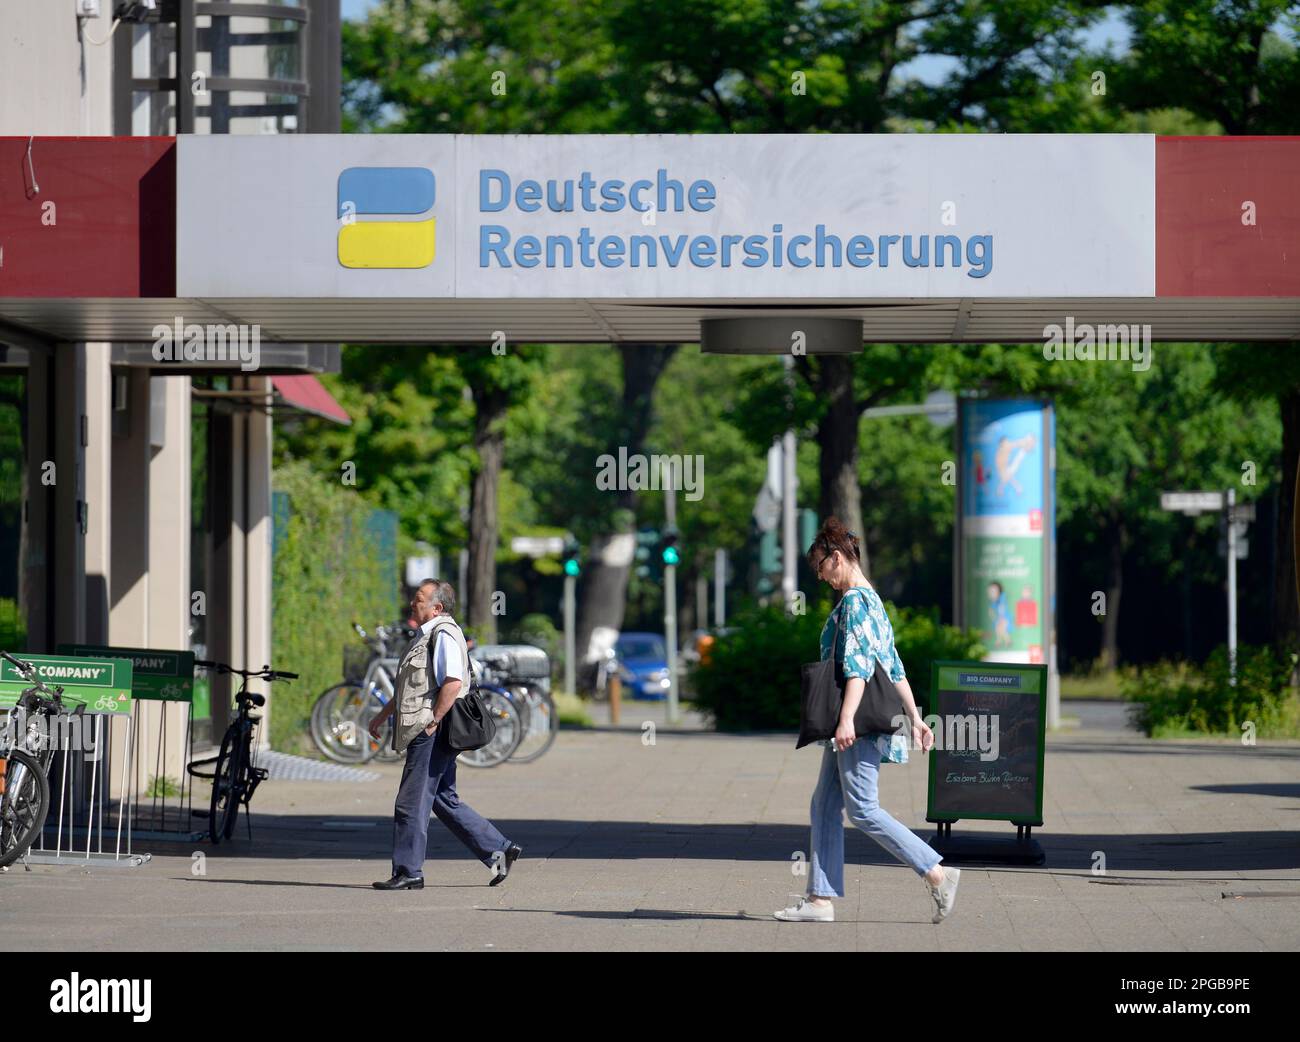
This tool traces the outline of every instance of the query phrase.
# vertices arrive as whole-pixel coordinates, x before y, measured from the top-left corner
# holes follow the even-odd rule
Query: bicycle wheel
[[[477,750],[468,750],[459,754],[458,762],[473,767],[492,767],[504,762],[510,757],[521,740],[523,732],[521,715],[509,693],[505,689],[480,687],[479,691],[488,709],[496,718],[496,734],[488,744]]]
[[[242,748],[236,737],[237,728],[233,724],[224,735],[214,771],[209,820],[210,824],[210,839],[213,844],[219,844],[222,837],[229,838],[233,833],[240,799],[236,784],[242,774],[242,766],[236,761],[241,759]]]
[[[36,760],[26,752],[15,750],[8,754],[5,776],[5,791],[0,797],[0,867],[8,866],[19,858],[36,840],[42,830],[49,807],[49,789],[47,777]]]
[[[250,751],[249,747],[251,734],[247,734],[242,740],[236,739],[231,759],[231,795],[227,805],[223,829],[223,837],[228,840],[232,838],[240,808],[250,796]]]
[[[312,736],[317,746],[327,758],[340,763],[360,763],[374,755],[373,743],[367,732],[369,721],[382,707],[357,684],[345,681],[321,693],[313,707],[311,721]]]
[[[537,759],[551,747],[558,733],[559,721],[558,711],[550,694],[530,685],[518,685],[511,690],[520,696],[523,722],[521,740],[510,756],[510,761],[516,763],[527,763]]]

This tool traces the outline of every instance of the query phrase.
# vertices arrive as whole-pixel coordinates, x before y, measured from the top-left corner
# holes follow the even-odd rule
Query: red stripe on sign
[[[1300,137],[1247,137],[1158,137],[1156,143],[1156,295],[1163,297],[1300,297],[1300,141]]]
[[[0,137],[0,297],[173,297],[175,293],[175,139],[170,137],[36,137],[29,144],[29,137]]]

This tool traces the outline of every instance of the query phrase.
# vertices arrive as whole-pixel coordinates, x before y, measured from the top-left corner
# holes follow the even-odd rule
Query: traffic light
[[[661,545],[661,558],[664,564],[675,566],[680,563],[680,556],[678,548],[679,532],[675,526],[668,526],[663,530]]]
[[[580,561],[580,545],[576,539],[570,538],[565,542],[563,568],[566,576],[577,577],[580,573],[581,568]]]
[[[651,579],[658,580],[660,571],[656,551],[660,536],[658,530],[648,528],[638,530],[636,534],[635,565],[636,575],[642,579]]]

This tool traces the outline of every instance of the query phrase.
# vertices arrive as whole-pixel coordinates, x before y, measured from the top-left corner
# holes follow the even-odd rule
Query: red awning
[[[283,375],[271,377],[272,385],[283,403],[304,412],[346,425],[352,423],[349,415],[314,375]]]

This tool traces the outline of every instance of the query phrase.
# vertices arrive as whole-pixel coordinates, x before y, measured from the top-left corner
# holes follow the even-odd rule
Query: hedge
[[[314,753],[307,725],[315,697],[341,680],[343,647],[358,640],[350,624],[354,619],[370,630],[378,622],[390,623],[402,613],[396,545],[397,515],[374,509],[335,477],[325,477],[307,463],[293,460],[273,472],[274,504],[272,649],[274,668],[300,673],[298,681],[273,685],[270,740],[274,748],[292,752]]]
[[[1120,682],[1123,696],[1135,704],[1129,708],[1133,724],[1151,737],[1197,734],[1242,736],[1244,724],[1253,724],[1255,738],[1300,738],[1300,697],[1290,683],[1297,661],[1296,652],[1283,652],[1267,646],[1238,646],[1236,684],[1231,683],[1226,644],[1216,648],[1202,665],[1166,662],[1133,671]]]

